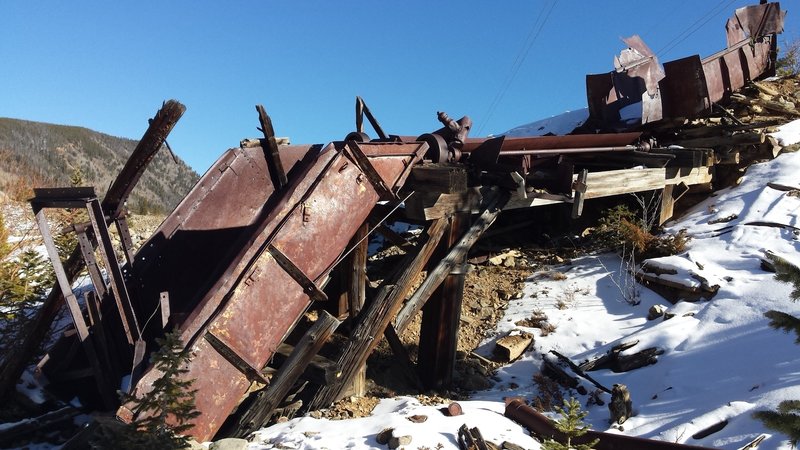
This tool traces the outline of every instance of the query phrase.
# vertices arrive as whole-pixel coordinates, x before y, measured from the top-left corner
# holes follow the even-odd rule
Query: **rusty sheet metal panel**
[[[688,57],[664,63],[665,77],[660,84],[662,99],[663,112],[666,117],[690,117],[710,111],[711,107],[702,61],[698,55]]]
[[[630,127],[629,123],[619,123],[621,119],[620,111],[624,107],[641,102],[642,106],[642,119],[637,125],[662,119],[662,109],[658,83],[665,77],[664,71],[653,52],[637,34],[622,40],[628,47],[614,58],[615,71],[605,74],[587,75],[586,81],[587,89],[587,99],[591,118],[611,128],[619,126]]]
[[[743,88],[747,82],[771,73],[774,69],[776,34],[782,32],[785,13],[777,2],[738,8],[726,24],[727,48],[701,60],[697,55],[664,64],[666,77],[660,84],[665,115],[672,117],[692,117],[703,114],[709,111],[713,103],[727,100],[731,93]]]
[[[196,406],[201,413],[189,433],[201,441],[210,439],[240,400],[250,383],[244,369],[261,370],[311,302],[307,293],[278,260],[278,255],[287,259],[305,276],[319,285],[323,284],[337,259],[345,249],[351,237],[372,210],[379,196],[356,161],[344,149],[344,143],[334,143],[319,152],[293,177],[280,198],[249,227],[242,231],[247,242],[181,326],[182,339],[193,349],[186,379],[196,379],[193,387],[197,389]],[[424,155],[426,143],[361,143],[360,146],[379,175],[390,188],[402,182],[410,166]],[[137,384],[133,393],[138,396],[146,395],[152,383],[160,374],[151,368]],[[124,406],[117,412],[120,417],[130,420],[133,413]],[[218,214],[214,209],[206,208],[194,214]],[[384,154],[398,156],[368,156]]]
[[[637,35],[623,40],[630,47],[615,58],[615,71],[608,74],[588,75],[586,80],[587,88],[587,99],[592,120],[608,129],[629,129],[640,124],[625,124],[620,121],[619,109],[642,100],[642,124],[659,120],[665,117],[692,117],[708,113],[713,103],[727,100],[731,93],[741,89],[747,82],[772,73],[774,69],[776,34],[782,32],[786,12],[781,10],[778,2],[738,8],[726,24],[727,48],[702,60],[697,55],[665,63],[662,71],[655,56]]]
[[[265,206],[275,201],[274,191],[267,167],[264,150],[259,147],[230,149],[219,158],[137,253],[132,266],[127,271],[128,285],[137,301],[139,317],[148,317],[157,307],[161,292],[169,292],[173,324],[180,326],[183,318],[191,312],[210,287],[209,281],[218,278],[246,242],[244,237],[264,212]],[[281,146],[281,158],[285,168],[297,171],[304,165],[299,163],[304,157],[317,153],[320,148],[309,146]],[[146,336],[152,336],[158,329],[146,330]]]

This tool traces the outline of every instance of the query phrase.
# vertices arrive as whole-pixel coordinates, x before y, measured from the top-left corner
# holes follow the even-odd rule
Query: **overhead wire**
[[[476,133],[480,135],[504,97],[517,75],[529,52],[533,46],[559,0],[554,0],[543,7],[536,19],[533,23],[530,30],[523,43],[512,64],[508,74],[502,82],[498,91],[491,102]]]
[[[660,58],[667,54],[677,46],[699,30],[711,20],[730,7],[736,0],[721,1],[704,14],[670,41],[655,52]]]

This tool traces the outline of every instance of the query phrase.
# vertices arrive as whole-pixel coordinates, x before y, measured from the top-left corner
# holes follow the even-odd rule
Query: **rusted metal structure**
[[[266,423],[282,401],[302,389],[304,408],[325,407],[346,393],[383,335],[412,375],[418,366],[422,386],[445,387],[451,382],[464,279],[463,262],[470,249],[503,210],[564,203],[579,217],[586,199],[654,190],[662,194],[661,222],[672,215],[673,203],[691,188],[710,184],[720,153],[707,146],[665,148],[642,126],[678,115],[700,115],[746,81],[769,72],[774,61],[773,46],[784,16],[775,2],[738,10],[729,26],[729,49],[706,60],[690,75],[680,66],[661,65],[638,37],[625,40],[631,48],[618,58],[616,72],[587,78],[587,93],[593,118],[616,130],[621,108],[643,101],[642,122],[628,132],[521,138],[468,138],[472,120],[438,113],[442,128],[418,137],[387,135],[361,97],[356,102],[356,131],[328,145],[278,145],[271,120],[262,106],[257,107],[262,138],[224,152],[136,254],[132,252],[124,221],[124,202],[152,154],[160,147],[180,114],[158,113],[140,146],[101,203],[92,189],[40,191],[31,203],[39,219],[47,207],[87,207],[91,221],[73,226],[81,244],[62,270],[54,257],[59,282],[31,339],[41,339],[63,294],[77,331],[61,339],[40,366],[56,387],[71,388],[75,378],[90,376],[98,381],[89,387],[101,394],[100,408],[114,409],[125,422],[138,418],[132,403],[118,405],[112,394],[123,375],[130,374],[130,395],[146,397],[161,374],[145,364],[158,336],[175,329],[192,355],[185,379],[193,379],[199,415],[189,433],[201,441],[213,438],[237,407],[240,418],[225,433],[243,435]],[[416,246],[406,243],[406,258],[369,299],[366,294],[366,246],[364,241],[388,216],[377,212],[398,209],[402,214],[425,225]],[[423,315],[418,363],[409,360],[397,337],[420,310]],[[82,310],[69,287],[83,264],[88,268],[96,291]],[[350,328],[338,353],[324,361],[317,353],[345,318]],[[0,382],[16,377],[31,353],[3,365]],[[116,261],[106,225],[115,223],[121,235],[123,261]],[[747,75],[716,81],[714,73],[731,73],[736,69]],[[363,130],[364,115],[379,137],[372,141]],[[344,283],[328,283],[336,269],[346,272]],[[321,311],[313,325],[304,322],[309,308]],[[97,252],[110,274],[106,283],[97,263]],[[427,277],[415,290],[414,281],[427,266]],[[680,90],[687,77],[697,81],[690,90]],[[46,243],[50,233],[43,218],[39,221]],[[300,379],[312,386],[307,390],[292,385]]]
[[[592,123],[603,129],[626,130],[667,118],[692,117],[710,113],[713,105],[728,99],[731,93],[740,89],[747,83],[760,77],[774,74],[777,49],[776,35],[782,32],[785,14],[777,1],[737,9],[726,24],[727,48],[705,58],[696,55],[664,63],[662,69],[656,56],[637,35],[623,40],[629,47],[615,59],[615,71],[606,74],[588,75],[586,79],[588,106]],[[624,108],[632,108],[641,103],[641,120],[624,121]]]

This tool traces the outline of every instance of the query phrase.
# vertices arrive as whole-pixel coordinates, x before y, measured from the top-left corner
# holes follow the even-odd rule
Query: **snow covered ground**
[[[668,226],[670,232],[686,228],[692,239],[684,253],[659,261],[663,267],[695,268],[721,288],[711,301],[670,303],[645,287],[638,286],[640,303],[634,307],[626,301],[619,287],[625,282],[618,256],[609,254],[583,257],[556,269],[566,277],[538,274],[527,281],[524,298],[512,300],[497,330],[499,336],[516,329],[535,334],[535,343],[523,357],[497,371],[497,383],[489,390],[475,392],[470,401],[460,401],[465,414],[451,418],[439,412],[440,407],[422,406],[415,398],[403,397],[383,400],[370,417],[338,421],[301,417],[256,432],[250,449],[293,448],[300,449],[377,448],[376,435],[385,428],[396,428],[395,435],[411,435],[414,441],[405,448],[457,448],[457,429],[463,424],[479,428],[485,438],[498,444],[507,441],[532,450],[540,446],[521,426],[503,416],[503,398],[509,396],[536,397],[537,388],[532,378],[541,369],[543,355],[554,349],[578,363],[605,353],[610,347],[623,342],[638,341],[626,354],[656,346],[664,351],[656,364],[623,373],[600,370],[590,374],[607,388],[616,383],[627,385],[631,393],[635,415],[623,424],[623,432],[610,426],[607,406],[589,405],[586,421],[593,429],[713,448],[738,449],[762,434],[768,435],[758,449],[789,449],[788,438],[770,431],[751,416],[753,411],[774,408],[781,400],[800,399],[800,347],[793,342],[796,337],[770,328],[763,312],[774,309],[800,316],[800,304],[789,300],[790,285],[775,280],[773,274],[762,270],[760,261],[767,249],[792,261],[800,262],[800,243],[797,232],[800,197],[767,186],[768,182],[800,187],[800,154],[793,153],[750,167],[741,185],[717,193]],[[543,337],[539,329],[514,325],[532,315],[534,311],[542,311],[557,330]],[[675,317],[647,321],[649,307],[663,303]],[[704,438],[694,439],[693,434],[726,420],[725,428]],[[797,141],[798,122],[784,127],[784,142]],[[490,338],[477,351],[488,355],[494,343]],[[737,216],[727,223],[709,224],[709,220]],[[413,423],[408,416],[427,415],[426,422]],[[751,222],[771,222],[789,227],[757,226]],[[572,392],[585,405],[589,397]]]

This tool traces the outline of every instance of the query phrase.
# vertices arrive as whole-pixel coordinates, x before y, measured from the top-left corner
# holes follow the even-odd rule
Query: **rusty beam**
[[[660,441],[614,433],[599,432],[589,429],[584,435],[572,438],[572,444],[583,444],[598,439],[598,443],[592,448],[599,450],[710,450],[706,447],[702,447],[682,444],[665,441]],[[529,430],[532,434],[540,439],[553,439],[562,443],[566,443],[566,435],[555,428],[550,419],[535,410],[518,399],[506,403],[505,416],[521,424]]]

